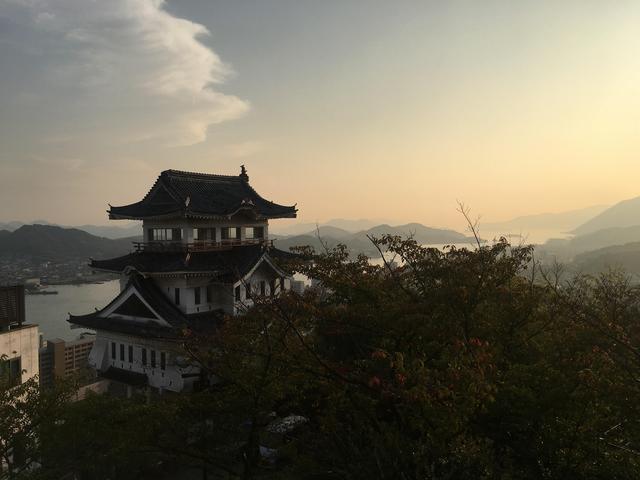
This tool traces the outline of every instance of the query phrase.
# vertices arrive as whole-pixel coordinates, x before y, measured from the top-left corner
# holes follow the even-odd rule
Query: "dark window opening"
[[[281,278],[280,279],[280,286],[281,292],[284,292],[285,290],[285,278],[283,277]]]
[[[7,379],[9,383],[9,386],[14,386],[18,385],[22,383],[22,376],[21,357],[17,357],[9,359],[0,361],[0,377],[3,377]]]
[[[195,287],[194,290],[194,302],[197,306],[198,305],[201,303],[201,291],[200,287]]]
[[[146,366],[147,364],[147,352],[146,348],[142,348],[141,352],[142,354],[142,365]]]
[[[115,360],[116,358],[116,344],[117,343],[113,342],[111,344],[111,358]]]
[[[151,367],[154,368],[156,367],[156,352],[155,350],[151,350]]]
[[[211,303],[212,302],[213,292],[213,286],[209,285],[206,288],[206,301],[207,303]]]
[[[277,279],[272,279],[270,283],[270,294],[271,296],[275,296],[277,283]]]
[[[124,361],[125,357],[125,346],[124,344],[120,344],[120,360],[123,361]]]
[[[133,346],[129,345],[131,346],[128,346],[128,359],[129,363],[133,363]]]
[[[160,355],[160,366],[161,370],[165,370],[166,368],[166,356],[165,352],[161,352]]]
[[[193,237],[194,241],[204,241],[211,242],[215,241],[215,228],[194,228],[193,232],[195,237]]]
[[[174,302],[176,305],[180,305],[180,288],[175,288],[174,293]]]
[[[235,299],[236,301],[240,301],[241,299],[241,286],[237,286],[235,289]]]
[[[264,296],[266,295],[266,281],[262,280],[261,282],[260,280],[260,293],[263,297]]]

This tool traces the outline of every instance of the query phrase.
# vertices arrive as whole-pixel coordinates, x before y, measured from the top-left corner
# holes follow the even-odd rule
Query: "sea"
[[[26,295],[25,302],[26,323],[37,324],[41,335],[44,340],[59,338],[65,340],[72,340],[77,338],[80,334],[89,330],[73,328],[67,321],[69,314],[78,315],[91,313],[106,306],[120,291],[118,279],[102,283],[73,285],[61,285],[49,286],[44,290],[57,291],[57,295]]]

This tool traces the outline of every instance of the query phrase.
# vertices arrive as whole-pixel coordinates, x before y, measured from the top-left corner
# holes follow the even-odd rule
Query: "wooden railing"
[[[154,252],[205,252],[210,251],[223,250],[238,246],[258,245],[273,246],[272,240],[264,239],[229,239],[218,242],[210,241],[197,241],[189,243],[176,241],[162,241],[140,242],[133,242],[135,252],[151,251]]]

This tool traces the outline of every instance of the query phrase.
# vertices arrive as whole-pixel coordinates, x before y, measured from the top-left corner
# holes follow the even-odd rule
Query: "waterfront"
[[[95,308],[99,309],[107,305],[119,293],[119,284],[118,279],[97,284],[59,285],[49,287],[49,289],[58,291],[58,295],[27,295],[25,300],[26,306],[26,318],[28,323],[38,324],[40,332],[45,339],[61,338],[65,340],[73,340],[83,332],[89,330],[77,329],[71,329],[71,325],[67,321],[69,313],[79,315],[93,312]]]

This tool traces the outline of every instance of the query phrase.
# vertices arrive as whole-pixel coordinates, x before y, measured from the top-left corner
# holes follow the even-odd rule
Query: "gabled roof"
[[[132,274],[126,288],[104,308],[93,313],[79,316],[71,315],[68,320],[69,323],[91,329],[112,331],[152,337],[165,338],[172,336],[172,331],[190,326],[190,316],[186,315],[177,307],[162,293],[151,279],[147,279],[138,274]],[[138,315],[133,309],[143,309],[143,315]],[[135,321],[126,317],[136,317]]]
[[[125,206],[110,206],[109,215],[110,219],[143,219],[148,218],[178,216],[194,218],[228,218],[243,210],[260,219],[285,218],[296,218],[296,206],[283,206],[264,199],[249,185],[249,179],[244,168],[239,176],[230,176],[168,170],[162,172],[151,189],[141,201]]]
[[[92,260],[90,265],[93,269],[118,273],[123,273],[129,268],[143,274],[169,274],[174,273],[197,274],[205,274],[224,282],[234,281],[243,277],[248,273],[260,262],[263,257],[278,257],[291,255],[273,248],[266,249],[261,245],[250,245],[246,246],[239,246],[224,250],[205,252],[162,252],[146,251],[138,252],[107,260]]]

